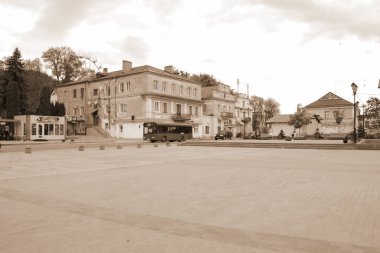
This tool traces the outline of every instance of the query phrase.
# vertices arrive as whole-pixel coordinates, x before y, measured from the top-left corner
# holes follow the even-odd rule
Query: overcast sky
[[[0,58],[11,55],[14,48],[19,47],[25,60],[41,56],[42,52],[53,46],[68,46],[78,53],[85,53],[94,56],[103,67],[108,67],[109,71],[119,70],[124,59],[132,62],[133,66],[148,65],[163,69],[165,65],[172,65],[179,69],[192,73],[211,73],[215,78],[237,90],[237,79],[241,80],[239,91],[246,93],[249,85],[249,94],[267,98],[272,97],[280,103],[281,113],[294,113],[298,102],[305,106],[331,91],[348,100],[353,100],[350,84],[354,81],[358,86],[358,97],[364,104],[371,94],[379,96],[378,84],[380,76],[380,1],[372,0],[216,0],[137,0],[133,1],[113,0],[102,1],[92,0],[0,0]]]

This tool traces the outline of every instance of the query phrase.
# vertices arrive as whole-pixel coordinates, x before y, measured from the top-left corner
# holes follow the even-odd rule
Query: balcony
[[[177,113],[172,115],[172,119],[175,121],[184,121],[191,120],[191,116],[192,115],[188,114]]]
[[[221,118],[233,118],[233,113],[229,112],[221,112],[220,114]]]

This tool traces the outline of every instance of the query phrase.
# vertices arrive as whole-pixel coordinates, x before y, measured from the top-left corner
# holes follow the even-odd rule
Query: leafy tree
[[[211,75],[207,74],[194,74],[192,75],[191,75],[190,79],[197,82],[201,83],[202,87],[216,86],[218,85],[218,81]]]
[[[288,122],[289,125],[293,125],[295,129],[299,129],[303,126],[311,123],[311,118],[306,112],[302,110],[302,106],[298,104],[297,108],[297,112],[293,113],[295,114],[290,115],[290,118]]]
[[[255,132],[258,129],[262,129],[265,123],[263,115],[264,115],[264,100],[262,97],[256,96],[252,96],[250,100],[250,104],[252,105],[253,111],[252,128]]]
[[[40,102],[35,114],[40,115],[50,116],[51,114],[50,95],[51,97],[51,88],[47,86],[44,86],[42,89],[40,98]]]
[[[280,105],[276,100],[272,98],[269,98],[263,101],[265,102],[263,103],[264,107],[265,116],[265,121],[266,121],[274,116],[280,112]]]
[[[71,48],[67,47],[52,47],[42,53],[42,57],[43,61],[47,64],[47,68],[51,70],[56,79],[60,82],[67,83],[76,80],[80,75],[83,63],[81,60],[81,56],[77,55]]]
[[[42,63],[40,59],[38,58],[33,59],[35,60],[28,59],[24,60],[25,70],[28,71],[32,71],[41,72],[42,70]]]
[[[19,114],[25,114],[27,109],[27,85],[25,82],[23,74],[24,74],[24,66],[22,58],[21,53],[18,48],[15,48],[12,56],[6,58],[5,65],[6,66],[5,71],[5,77],[8,82],[7,88],[11,87],[14,89],[13,85],[15,82],[18,90],[19,98],[18,102],[20,106],[20,110]],[[8,110],[12,108],[7,107]],[[10,82],[12,84],[10,87]],[[9,93],[13,94],[14,92]]]
[[[174,74],[178,75],[185,78],[190,78],[191,75],[189,75],[191,74],[185,71],[179,70],[176,68],[174,68],[173,73]]]
[[[376,97],[369,97],[371,98],[367,101],[368,105],[368,106],[365,110],[366,118],[370,120],[372,122],[369,126],[368,131],[366,131],[369,135],[373,135],[378,136],[380,133],[380,99]]]

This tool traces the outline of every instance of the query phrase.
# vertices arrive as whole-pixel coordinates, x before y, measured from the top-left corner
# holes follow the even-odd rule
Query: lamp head
[[[352,89],[354,94],[356,94],[358,87],[355,83],[352,83],[351,86]]]

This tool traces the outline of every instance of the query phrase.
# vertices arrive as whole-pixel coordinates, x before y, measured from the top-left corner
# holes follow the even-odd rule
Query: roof
[[[183,81],[190,82],[196,84],[201,85],[200,83],[178,75],[147,65],[145,65],[141,66],[135,67],[128,71],[119,70],[111,72],[103,73],[98,73],[98,75],[85,78],[77,81],[66,83],[62,83],[57,85],[57,87],[74,85],[76,84],[89,82],[103,80],[111,79],[120,77],[125,76],[143,73],[149,73],[166,76],[171,78],[176,79]]]
[[[289,121],[290,117],[291,114],[278,114],[273,117],[267,120],[266,123],[287,123]]]
[[[337,107],[344,107],[353,106],[353,103],[350,102],[342,98],[331,92],[328,92],[327,94],[323,96],[319,99],[312,103],[304,107],[305,108],[318,108]]]

